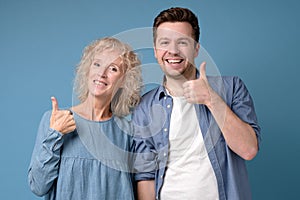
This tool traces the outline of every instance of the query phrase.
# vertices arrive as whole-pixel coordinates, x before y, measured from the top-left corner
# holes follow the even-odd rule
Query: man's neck
[[[187,81],[192,80],[196,78],[196,70],[194,67],[194,70],[193,70],[187,75],[176,78],[169,77],[165,76],[164,86],[172,96],[183,96],[183,84]]]

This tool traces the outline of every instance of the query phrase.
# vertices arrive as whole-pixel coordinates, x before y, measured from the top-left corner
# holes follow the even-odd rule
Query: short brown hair
[[[198,19],[196,15],[190,10],[186,8],[177,7],[174,7],[167,9],[160,12],[154,20],[153,27],[153,39],[155,44],[156,36],[156,30],[160,24],[161,24],[165,22],[187,22],[190,24],[191,24],[193,31],[193,39],[197,42],[199,42],[200,32],[199,24],[198,23]]]

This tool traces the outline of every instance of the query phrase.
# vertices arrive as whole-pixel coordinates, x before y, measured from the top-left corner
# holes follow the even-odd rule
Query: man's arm
[[[209,109],[214,117],[225,139],[227,144],[230,148],[232,150],[240,156],[246,160],[250,160],[254,158],[258,151],[258,144],[257,137],[255,132],[251,126],[240,119],[227,105],[219,95],[213,93],[211,103],[207,105]]]
[[[155,200],[155,181],[153,180],[149,180],[145,181],[139,181],[137,184],[137,192],[138,200]]]
[[[211,87],[208,82],[206,75],[205,67],[205,63],[202,63],[200,67],[200,76],[198,79],[185,82],[183,86],[184,90],[184,95],[188,102],[198,104],[202,104],[206,105],[212,114],[218,125],[225,139],[227,144],[230,148],[233,151],[241,157],[246,160],[250,160],[254,158],[258,151],[258,142],[256,134],[254,130],[250,125],[239,118],[230,108],[224,101]]]

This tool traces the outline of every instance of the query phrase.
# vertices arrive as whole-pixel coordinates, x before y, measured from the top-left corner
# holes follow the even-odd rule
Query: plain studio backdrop
[[[79,62],[83,48],[93,40],[105,36],[123,36],[130,31],[134,34],[146,29],[146,34],[137,34],[134,40],[130,38],[131,42],[138,42],[134,49],[140,53],[143,64],[144,75],[147,82],[160,83],[161,73],[152,54],[150,28],[154,18],[161,10],[171,7],[178,6],[190,8],[199,17],[201,30],[200,43],[217,67],[221,75],[237,75],[245,82],[254,100],[258,117],[262,130],[262,142],[260,151],[257,157],[251,161],[247,162],[254,200],[277,199],[299,199],[300,159],[299,99],[300,73],[299,49],[300,43],[299,12],[300,6],[297,0],[277,1],[266,0],[240,1],[168,0],[161,1],[155,0],[104,1],[100,0],[0,0],[0,103],[1,107],[0,118],[1,139],[0,144],[1,157],[0,184],[0,200],[27,200],[40,199],[32,194],[27,183],[27,172],[39,122],[43,113],[51,108],[50,96],[56,95],[60,107],[71,107],[74,101],[72,90],[75,66]]]

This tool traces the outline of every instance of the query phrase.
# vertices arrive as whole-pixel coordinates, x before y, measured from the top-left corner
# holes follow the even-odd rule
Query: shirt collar
[[[158,89],[158,97],[157,95],[158,100],[160,100],[165,97],[168,96],[167,92],[164,86],[162,85],[160,85]]]

